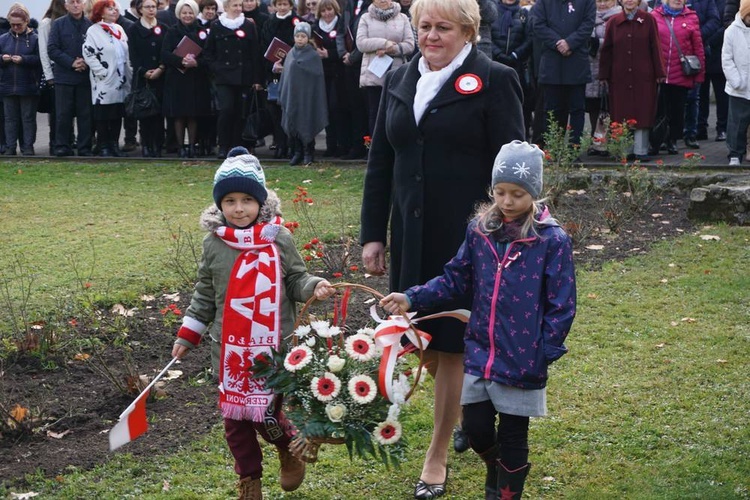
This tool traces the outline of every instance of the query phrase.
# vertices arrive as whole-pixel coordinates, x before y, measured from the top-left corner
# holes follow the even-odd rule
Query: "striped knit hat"
[[[267,200],[267,192],[265,186],[265,176],[258,159],[249,153],[245,147],[236,147],[230,150],[225,160],[215,173],[213,189],[213,196],[216,204],[221,210],[221,202],[224,196],[233,192],[239,192],[251,195],[262,205]]]

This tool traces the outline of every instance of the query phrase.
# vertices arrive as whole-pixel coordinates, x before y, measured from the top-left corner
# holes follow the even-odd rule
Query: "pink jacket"
[[[705,80],[705,60],[704,49],[700,30],[699,19],[696,12],[687,7],[676,17],[666,14],[662,5],[651,12],[657,23],[660,42],[662,50],[665,69],[667,74],[666,83],[673,85],[691,88]],[[667,23],[671,24],[680,47],[684,55],[697,55],[701,62],[701,71],[695,76],[686,76],[682,71],[678,50]]]

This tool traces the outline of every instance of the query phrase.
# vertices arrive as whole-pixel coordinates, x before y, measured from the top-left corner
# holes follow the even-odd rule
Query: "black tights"
[[[463,420],[462,427],[469,438],[469,442],[473,450],[479,454],[487,452],[496,442],[499,448],[499,456],[503,464],[507,469],[514,470],[524,466],[528,463],[528,440],[529,418],[497,412],[490,400],[463,406]],[[495,430],[495,420],[499,413],[499,421]]]

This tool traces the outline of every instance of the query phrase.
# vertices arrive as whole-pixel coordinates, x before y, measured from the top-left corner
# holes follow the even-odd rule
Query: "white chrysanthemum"
[[[339,395],[341,387],[341,381],[337,376],[329,372],[325,372],[323,376],[313,378],[311,382],[311,390],[316,399],[322,402],[329,402]]]
[[[367,404],[373,401],[377,394],[377,387],[375,381],[370,377],[366,375],[358,375],[351,378],[348,383],[348,392],[354,401],[359,404]]]
[[[316,338],[314,337],[308,337],[305,341],[306,345],[310,347],[311,347],[315,346],[316,342]]]
[[[343,368],[345,366],[346,360],[336,355],[331,355],[328,360],[327,365],[328,368],[331,372],[336,373],[340,372]]]
[[[360,361],[368,361],[377,355],[377,353],[373,342],[371,338],[365,334],[360,334],[358,333],[347,338],[345,344],[345,348],[348,355],[353,359]]]
[[[366,327],[365,328],[361,328],[357,330],[357,334],[362,334],[367,335],[374,338],[375,332],[376,331],[372,328]]]
[[[284,366],[287,371],[294,372],[300,370],[309,364],[313,358],[313,353],[307,346],[301,345],[292,349],[285,358],[284,362]]]
[[[329,337],[336,337],[340,335],[341,333],[341,328],[337,326],[331,326],[328,331],[329,335]]]
[[[387,420],[392,421],[398,421],[400,414],[401,405],[399,404],[392,404],[389,408],[387,419]]]
[[[394,443],[398,442],[402,434],[402,429],[401,424],[397,421],[386,420],[386,421],[379,423],[373,431],[373,437],[379,444],[384,445],[394,444]]]
[[[296,328],[294,333],[296,336],[301,338],[306,336],[310,333],[311,329],[311,325],[301,325]]]
[[[318,321],[313,321],[309,324],[319,337],[324,338],[328,338],[331,336],[329,332],[330,326],[328,322],[320,320]]]

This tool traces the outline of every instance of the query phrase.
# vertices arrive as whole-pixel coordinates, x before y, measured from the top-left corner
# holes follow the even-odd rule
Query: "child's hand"
[[[409,311],[411,305],[406,295],[402,293],[396,293],[394,292],[381,299],[379,304],[383,309],[392,314],[400,314]]]
[[[173,346],[172,353],[172,357],[176,357],[180,360],[189,350],[189,348],[183,345],[178,344],[174,344]]]
[[[316,285],[314,292],[314,294],[317,300],[324,300],[328,298],[334,294],[336,290],[327,280],[323,280]]]

